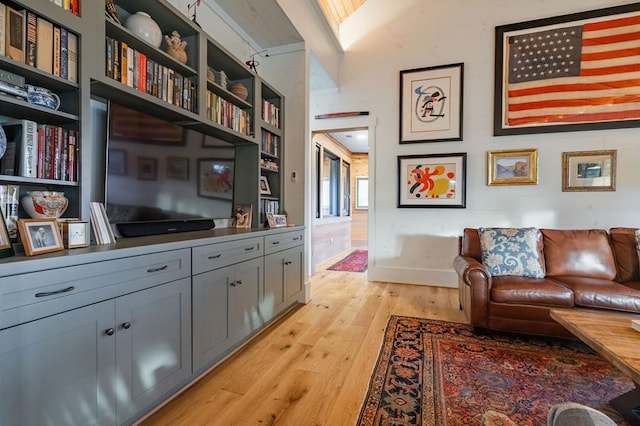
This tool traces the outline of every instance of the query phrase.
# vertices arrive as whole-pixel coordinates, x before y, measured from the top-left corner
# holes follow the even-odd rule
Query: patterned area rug
[[[363,272],[367,269],[368,265],[368,250],[355,250],[343,259],[326,269],[335,271],[356,272]]]
[[[633,388],[633,382],[580,342],[560,339],[540,338],[498,333],[475,336],[470,325],[415,318],[391,316],[385,334],[383,344],[357,424],[361,426],[370,425],[546,425],[546,418],[551,405],[562,402],[577,402],[603,411],[619,424],[627,425],[606,402]]]

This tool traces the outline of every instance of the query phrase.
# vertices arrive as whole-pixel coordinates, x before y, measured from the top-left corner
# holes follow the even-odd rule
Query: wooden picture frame
[[[165,171],[167,178],[176,180],[189,181],[189,157],[174,156],[170,156],[166,158],[166,169]]]
[[[637,31],[633,25],[618,25],[617,20],[621,18],[640,19],[640,3],[624,5],[495,27],[495,46],[494,136],[506,135],[636,127],[640,126],[640,109],[633,107],[636,101],[626,94],[637,92],[640,84],[624,74],[632,64],[636,63],[626,50],[616,46],[617,40],[638,41]],[[604,30],[616,31],[617,37],[599,37]]]
[[[398,156],[398,208],[466,208],[466,153],[453,153],[451,154],[435,154]]]
[[[260,176],[260,182],[259,180],[260,190],[260,195],[272,195],[271,190],[266,176]]]
[[[368,176],[357,176],[355,179],[355,209],[368,209]]]
[[[237,204],[234,209],[234,224],[236,228],[244,229],[251,228],[252,220],[252,204]]]
[[[597,151],[584,151],[562,152],[562,192],[583,192],[616,191],[616,174],[617,150],[599,150]]]
[[[158,166],[158,161],[156,158],[144,157],[138,157],[137,162],[137,180],[157,180]]]
[[[64,246],[57,220],[54,218],[49,219],[18,219],[18,226],[20,237],[27,255],[30,256],[63,250]]]
[[[487,156],[487,185],[491,186],[500,185],[534,185],[538,183],[538,153],[537,149],[525,149],[523,150],[508,150],[488,151]]]
[[[4,216],[1,212],[0,215],[0,258],[3,258],[12,256],[15,254],[8,231],[5,221]]]
[[[235,164],[233,159],[224,159],[208,158],[206,159],[198,159],[198,195],[202,197],[211,198],[216,198],[228,200],[233,200],[233,185],[235,173]]]
[[[447,141],[462,141],[463,110],[463,86],[464,64],[460,63],[444,65],[400,71],[400,143],[432,142]]]

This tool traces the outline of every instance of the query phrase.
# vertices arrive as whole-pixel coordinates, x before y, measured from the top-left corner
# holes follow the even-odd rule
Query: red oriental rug
[[[474,335],[470,325],[415,318],[391,316],[384,337],[383,344],[358,421],[358,426],[373,425],[546,425],[547,414],[551,406],[563,402],[576,402],[601,410],[620,424],[627,424],[606,402],[634,388],[633,382],[579,341],[533,337],[503,333],[492,333],[485,335]]]
[[[356,272],[363,272],[367,269],[368,265],[368,250],[355,250],[343,259],[326,269],[335,271]]]

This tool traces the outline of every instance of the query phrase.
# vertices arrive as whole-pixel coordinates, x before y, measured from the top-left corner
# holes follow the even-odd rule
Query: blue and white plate
[[[2,126],[0,124],[0,157],[1,159],[4,155],[6,151],[7,145],[7,140],[6,135]]]

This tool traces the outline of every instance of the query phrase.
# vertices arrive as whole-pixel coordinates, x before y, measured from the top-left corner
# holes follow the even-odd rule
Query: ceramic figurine
[[[186,41],[181,40],[180,35],[177,31],[173,30],[171,36],[165,35],[164,37],[167,44],[166,52],[171,56],[183,64],[187,64],[187,54],[185,50],[187,43]]]

